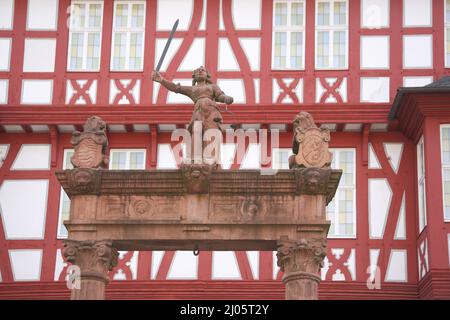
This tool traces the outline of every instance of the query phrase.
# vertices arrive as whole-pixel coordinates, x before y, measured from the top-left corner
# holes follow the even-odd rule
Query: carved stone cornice
[[[90,279],[104,282],[105,284],[109,282],[109,279],[107,275],[118,263],[118,252],[116,248],[112,246],[112,241],[107,240],[103,241],[83,241],[65,240],[64,242],[63,255],[67,261],[78,266],[81,271],[81,275],[82,279]]]

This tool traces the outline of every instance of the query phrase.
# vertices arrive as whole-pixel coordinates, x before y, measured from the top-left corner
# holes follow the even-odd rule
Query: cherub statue
[[[223,118],[216,102],[231,104],[233,103],[233,98],[224,94],[224,93],[216,84],[212,83],[211,76],[205,67],[202,66],[193,71],[192,78],[192,86],[183,86],[164,79],[158,71],[153,71],[152,80],[158,82],[170,91],[188,96],[195,104],[195,109],[193,113],[191,121],[187,130],[191,131],[194,121],[201,121],[204,132],[209,129],[215,128],[222,131]]]

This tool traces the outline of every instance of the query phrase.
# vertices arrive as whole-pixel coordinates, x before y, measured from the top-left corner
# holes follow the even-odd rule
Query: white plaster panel
[[[259,252],[257,251],[247,251],[246,253],[249,263],[252,272],[253,278],[253,279],[258,280],[259,278]]]
[[[225,94],[233,97],[234,101],[234,104],[243,103],[247,102],[246,101],[244,84],[242,79],[220,79],[216,81],[218,85]]]
[[[386,272],[385,281],[388,282],[407,282],[407,251],[403,249],[392,249],[391,252]]]
[[[373,148],[372,144],[369,143],[369,169],[380,169],[381,167],[381,166]]]
[[[221,165],[222,169],[230,169],[234,161],[236,150],[236,144],[231,143],[221,144],[220,153]]]
[[[57,30],[58,5],[58,0],[28,0],[27,25],[27,30]]]
[[[389,36],[361,36],[361,69],[388,69],[390,64],[389,57],[390,57],[389,50]]]
[[[214,251],[212,258],[212,279],[219,280],[219,279],[236,280],[240,280],[241,276],[238,265],[236,257],[234,251]]]
[[[62,256],[61,249],[57,249],[56,253],[55,270],[54,277],[54,281],[58,281],[60,275],[63,270],[67,265],[67,263],[63,260]],[[66,275],[65,279],[67,279],[67,276],[69,275]]]
[[[218,57],[218,70],[223,71],[235,71],[240,69],[235,55],[230,44],[228,39],[226,38],[219,38]]]
[[[405,212],[405,193],[403,193],[403,195],[400,210],[395,233],[394,239],[406,239],[406,231]]]
[[[179,18],[179,24],[177,30],[187,30],[189,26],[193,12],[193,0],[157,0],[157,30],[171,30],[175,21]]]
[[[169,91],[167,95],[167,103],[172,104],[193,104],[192,100],[188,97],[182,94],[174,93],[176,92]],[[173,82],[175,83],[179,83],[182,85],[192,86],[192,79],[174,79]],[[166,88],[162,88],[159,86],[160,90],[167,90]]]
[[[0,82],[0,104],[7,104],[8,100],[8,87],[9,83],[7,79],[1,79]]]
[[[33,132],[36,133],[45,133],[49,132],[49,127],[46,125],[30,125]]]
[[[25,39],[25,48],[24,59],[23,72],[54,72],[55,62],[56,39]]]
[[[389,0],[362,0],[361,5],[361,23],[362,27],[367,28],[373,29],[384,28],[389,26]]]
[[[371,249],[369,250],[370,262],[369,270],[370,274],[370,281],[373,282],[375,278],[375,273],[378,265],[378,261],[380,250],[381,249]]]
[[[3,127],[7,133],[21,133],[25,132],[22,127],[21,125],[3,125]]]
[[[383,145],[386,155],[391,166],[393,170],[397,173],[398,173],[398,171],[401,160],[403,148],[403,143],[383,143]]]
[[[392,192],[390,187],[386,179],[369,179],[369,230],[370,238],[374,239],[378,239],[383,238],[386,223],[389,211],[392,196]]]
[[[244,157],[240,166],[240,169],[259,169],[261,166],[261,144],[251,143],[248,146],[246,153]]]
[[[195,38],[179,67],[179,71],[192,71],[201,66],[204,66],[205,62],[205,38]]]
[[[232,16],[234,25],[236,29],[261,29],[261,0],[232,0]]]
[[[36,145],[28,144],[22,145],[14,162],[12,166],[12,170],[46,170],[50,169],[50,150],[51,146],[47,144],[48,145],[42,145],[34,144]]]
[[[21,104],[51,104],[52,100],[53,86],[53,80],[43,80],[32,79],[28,80],[22,80],[22,99]]]
[[[272,259],[273,263],[273,272],[272,277],[273,275],[273,280],[276,280],[277,278],[277,276],[280,270],[280,268],[277,263],[277,251],[273,251]],[[326,258],[325,259],[326,261]]]
[[[432,68],[433,64],[433,60],[432,35],[404,35],[403,38],[403,68]]]
[[[422,87],[427,85],[433,82],[433,76],[414,76],[412,77],[404,77],[403,80],[403,86],[406,87]]]
[[[255,102],[256,104],[260,103],[260,79],[253,79],[254,83],[255,91]]]
[[[13,20],[14,4],[14,0],[0,0],[0,29],[12,29],[13,25]]]
[[[171,148],[170,144],[158,144],[157,165],[157,169],[177,169],[177,165],[176,160]]]
[[[0,147],[0,168],[2,167],[3,163],[7,156],[9,151],[9,144],[1,144]]]
[[[42,251],[41,249],[21,249],[19,250],[9,250],[9,256],[11,261],[11,265],[13,276],[15,281],[39,281],[41,273]]]
[[[367,77],[365,78],[361,78],[361,102],[383,103],[387,103],[390,99],[389,85],[390,79],[387,77]]]
[[[163,251],[152,251],[151,268],[151,275],[150,275],[152,280],[156,279],[160,266],[161,262],[165,252]]]
[[[21,180],[5,180],[0,189],[0,206],[1,214],[5,231],[5,235],[6,239],[44,239],[45,220],[48,192],[48,180]]]
[[[412,27],[431,26],[432,22],[432,5],[431,0],[403,0],[403,25],[406,27]]]
[[[86,91],[86,93],[89,97],[93,105],[94,104],[96,103],[97,85],[97,80],[93,80],[91,85],[90,86]],[[66,104],[69,104],[70,100],[72,99],[73,95],[77,93],[77,90],[73,87],[72,82],[71,80],[67,80],[66,87]],[[89,80],[76,80],[76,83],[79,85],[80,89],[84,90],[84,86],[86,86],[88,81]],[[89,102],[82,96],[80,96],[75,102],[75,104],[86,104]]]
[[[161,73],[162,72],[166,71],[168,66],[171,62],[174,55],[175,55],[179,48],[182,42],[182,39],[176,38],[172,39],[172,40],[160,69]],[[162,39],[158,38],[157,40],[156,38],[155,51],[155,67],[158,63],[160,58],[166,44],[167,40],[168,39]]]
[[[10,67],[11,46],[12,40],[11,42],[11,38],[0,38],[0,71],[9,71]]]
[[[167,279],[198,279],[198,256],[195,256],[192,251],[176,251],[170,267],[168,272]]]
[[[256,71],[260,70],[260,46],[261,40],[258,38],[240,38],[239,41],[242,48],[246,56],[252,71]]]

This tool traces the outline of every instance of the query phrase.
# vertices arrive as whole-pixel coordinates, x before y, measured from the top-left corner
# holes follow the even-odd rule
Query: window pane
[[[335,232],[335,213],[334,215],[335,209],[335,198],[333,198],[333,200],[328,204],[327,209],[327,219],[331,221],[331,223],[329,231],[329,235],[336,235]]]
[[[63,223],[65,220],[69,220],[70,216],[70,200],[62,188],[62,190],[61,194],[62,198],[60,212],[60,219],[59,217],[60,224],[58,230],[58,236],[61,237],[66,237],[68,236],[68,232],[66,228]]]
[[[276,3],[275,6],[275,26],[283,26],[287,25],[287,4],[285,3]]]
[[[112,155],[112,162],[111,169],[116,170],[122,170],[126,169],[126,152],[113,152]]]
[[[134,4],[132,5],[132,9],[131,26],[134,27],[143,27],[144,25],[144,5],[142,4]]]
[[[127,27],[128,9],[128,4],[117,4],[116,7],[115,26],[118,27]]]
[[[446,22],[449,23],[450,23],[450,0],[446,0]]]
[[[101,21],[102,11],[101,13],[102,5],[100,4],[90,4],[89,9],[89,24],[88,22],[89,27],[101,27]]]
[[[86,64],[87,69],[98,69],[99,65],[100,42],[100,33],[89,33],[88,36],[87,57],[87,66]]]
[[[82,33],[71,33],[71,38],[70,59],[70,69],[82,69],[83,55],[84,38],[84,34]]]
[[[291,25],[294,26],[299,26],[303,25],[303,3],[292,3],[291,6]]]
[[[71,26],[74,27],[84,27],[85,25],[85,8],[86,10],[85,4],[81,4],[77,3],[79,4],[72,4],[71,21],[72,21]]]
[[[345,25],[346,23],[346,3],[344,2],[335,2],[334,5],[334,25]]]
[[[130,152],[130,168],[128,169],[143,169],[145,168],[144,161],[144,156],[143,152]]]
[[[354,167],[355,165],[353,160],[354,158],[354,153],[351,151],[341,151],[339,154],[339,161],[340,159],[339,169],[343,170],[343,174],[342,175],[340,184],[348,186],[352,186],[354,183]]]
[[[441,137],[442,141],[441,142],[442,162],[445,166],[446,165],[450,164],[450,128],[442,128],[441,133]]]
[[[121,70],[125,69],[126,46],[126,33],[115,33],[114,35],[114,39],[113,60],[113,66],[115,70]]]
[[[346,32],[342,31],[335,31],[333,37],[333,67],[338,68],[340,68],[345,67],[346,49]]]
[[[293,68],[301,68],[302,66],[303,41],[303,33],[301,32],[292,32],[291,34],[291,38],[290,59],[290,67]]]
[[[71,162],[71,159],[74,154],[74,151],[67,151],[65,155],[64,163],[63,165],[63,169],[73,169],[73,166]]]
[[[285,68],[286,66],[286,32],[275,32],[275,37],[274,58],[274,66],[277,68]]]
[[[444,169],[443,172],[443,181],[444,197],[445,215],[445,219],[450,219],[450,169]]]
[[[318,39],[317,40],[317,66],[322,68],[324,67],[328,67],[329,65],[329,32],[327,31],[319,31],[317,34]]]
[[[329,19],[330,11],[330,7],[329,3],[321,2],[319,2],[318,5],[317,24],[320,26],[328,26],[330,23]]]
[[[450,66],[450,28],[447,28],[446,31],[446,65],[449,66]]]
[[[141,69],[142,63],[142,34],[140,33],[131,33],[130,38],[130,43],[129,64],[129,69],[132,70]]]

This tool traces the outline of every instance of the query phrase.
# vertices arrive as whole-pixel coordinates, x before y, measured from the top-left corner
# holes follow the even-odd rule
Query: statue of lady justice
[[[214,128],[223,131],[222,124],[223,120],[220,111],[216,102],[221,102],[227,104],[233,104],[233,98],[224,94],[224,93],[217,85],[212,83],[211,76],[207,70],[207,69],[202,66],[193,71],[192,78],[192,86],[183,86],[179,84],[176,84],[163,78],[158,71],[153,71],[152,80],[158,82],[170,91],[188,96],[195,104],[195,108],[188,129],[190,132],[195,121],[201,121],[203,131]]]

